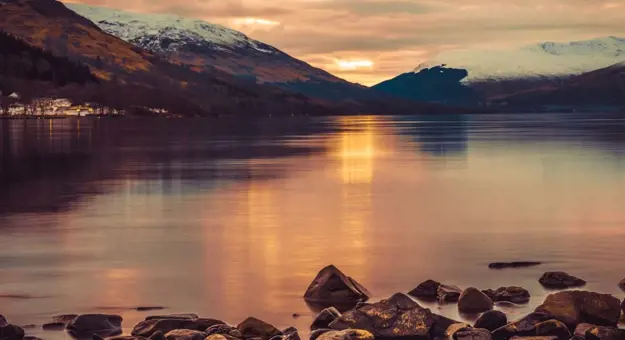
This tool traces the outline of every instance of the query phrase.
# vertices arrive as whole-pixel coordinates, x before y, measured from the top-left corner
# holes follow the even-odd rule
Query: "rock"
[[[491,263],[489,264],[489,268],[494,269],[517,268],[522,268],[540,265],[542,264],[542,262],[534,261],[517,261],[513,262],[497,262]]]
[[[586,281],[576,277],[564,272],[545,272],[539,280],[542,285],[548,288],[561,289],[576,287],[581,287],[585,285]]]
[[[515,336],[535,336],[535,331],[536,325],[540,323],[551,319],[551,316],[545,313],[533,312],[519,320],[515,321],[497,329],[492,332],[493,339],[498,340],[506,340],[511,338]]]
[[[543,312],[564,323],[571,329],[575,329],[576,326],[581,323],[589,323],[602,326],[616,326],[620,313],[620,301],[611,295],[607,294],[601,294],[584,291],[565,291],[552,294],[550,294],[541,305],[536,308],[536,312]]]
[[[214,334],[206,337],[205,340],[237,340],[240,338],[233,337],[228,335],[220,334]]]
[[[342,331],[331,331],[325,332],[321,334],[315,339],[320,340],[374,340],[375,338],[373,334],[365,330],[357,329],[347,329]],[[310,340],[313,340],[312,336]]]
[[[459,311],[464,313],[475,314],[484,312],[492,309],[494,305],[493,301],[485,294],[477,289],[472,287],[471,287],[464,290],[460,297],[458,301],[458,307]]]
[[[206,334],[202,331],[193,330],[187,329],[178,329],[167,332],[164,337],[168,340],[203,340],[206,338]]]
[[[515,336],[510,339],[511,340],[558,340],[558,338],[554,336]],[[573,340],[584,340],[583,338],[581,339],[570,339]]]
[[[469,325],[464,323],[458,322],[453,324],[452,324],[448,327],[443,336],[437,337],[435,338],[444,338],[449,339],[454,338],[455,334],[456,333],[462,330],[471,329],[473,328]]]
[[[425,338],[429,337],[430,328],[434,322],[434,318],[430,310],[423,308],[408,296],[402,293],[397,293],[388,299],[357,309],[351,310],[344,313],[330,324],[330,328],[337,330],[356,329],[361,329],[371,333],[376,337],[388,338],[409,337]]]
[[[301,316],[301,315],[297,313],[293,313],[292,316],[293,318],[297,318]]]
[[[277,335],[282,335],[281,331],[272,325],[261,320],[257,319],[253,317],[249,317],[239,324],[237,328],[242,334],[244,339],[259,337],[268,340]]]
[[[462,289],[456,286],[450,285],[441,284],[437,291],[437,298],[440,303],[453,303],[458,302],[459,297],[462,293]]]
[[[148,338],[137,336],[116,336],[104,338],[94,333],[93,340],[148,340]]]
[[[166,334],[173,330],[184,329],[188,330],[203,331],[214,325],[221,324],[225,324],[223,321],[212,319],[197,318],[199,319],[156,319],[146,320],[139,323],[132,330],[131,334],[137,336],[149,337],[157,331],[161,331],[162,333]]]
[[[223,335],[227,335],[236,338],[243,338],[243,336],[239,330],[235,327],[230,326],[225,324],[217,324],[219,325],[214,325],[206,329],[205,333],[208,335],[218,334]]]
[[[581,323],[575,328],[573,336],[574,335],[575,336],[585,337],[587,331],[592,328],[595,327],[596,327],[596,325],[585,323]]]
[[[330,265],[322,269],[317,275],[309,286],[304,295],[304,299],[310,302],[317,303],[322,303],[355,304],[359,302],[368,300],[370,295],[366,289],[352,278],[347,276],[334,266]]]
[[[190,313],[186,314],[180,314],[160,315],[148,316],[144,319],[147,321],[148,320],[163,319],[197,319],[200,317],[196,314]]]
[[[491,334],[488,330],[484,329],[470,328],[465,328],[456,332],[453,336],[453,340],[492,340]]]
[[[44,340],[35,336],[23,336],[25,337],[21,340]]]
[[[141,311],[147,311],[158,310],[162,310],[166,309],[166,307],[160,306],[139,306],[134,308],[136,309],[134,310]]]
[[[625,330],[620,329],[611,327],[596,326],[587,330],[585,336],[586,340],[625,340]]]
[[[153,340],[165,340],[166,338],[164,333],[160,331],[157,331],[153,333],[148,339]]]
[[[66,325],[66,329],[74,336],[80,338],[93,336],[94,333],[102,336],[111,336],[121,334],[122,330],[121,328],[122,316],[102,314],[83,314],[76,317]]]
[[[8,324],[4,316],[2,315],[0,315],[0,327],[2,326],[6,326]]]
[[[52,323],[49,323],[42,325],[42,329],[48,331],[57,331],[64,330],[66,326],[66,324],[61,322],[56,322]]]
[[[329,329],[318,329],[311,332],[309,340],[315,340],[324,333],[333,331],[335,330]]]
[[[559,321],[555,320],[548,320],[537,324],[535,328],[535,336],[554,336],[561,340],[568,340],[571,338],[571,334],[569,330],[565,324]]]
[[[624,279],[620,281],[618,285],[619,285],[619,287],[623,290],[625,290],[625,277]]]
[[[328,328],[330,323],[342,315],[337,309],[333,307],[329,307],[321,311],[316,317],[310,327],[311,330],[314,330],[322,328]]]
[[[281,331],[283,335],[279,335],[272,338],[272,340],[301,340],[299,336],[298,330],[294,327],[289,327]]]
[[[431,280],[427,280],[418,285],[418,286],[409,292],[407,293],[410,295],[417,298],[429,301],[433,301],[437,299],[437,294],[439,286],[440,288],[441,283]]]
[[[486,329],[490,331],[493,331],[497,329],[506,325],[507,323],[507,318],[506,314],[500,311],[495,310],[491,310],[484,313],[477,319],[474,325],[475,328],[479,328]]]
[[[52,322],[54,323],[58,322],[66,324],[66,325],[73,321],[79,315],[75,314],[66,314],[64,315],[60,315],[52,317]]]
[[[519,287],[512,286],[510,287],[501,287],[495,290],[490,289],[481,291],[485,294],[494,302],[509,302],[517,304],[525,304],[529,302],[530,298],[530,293],[526,289]]]
[[[448,338],[452,336],[454,332],[464,327],[470,327],[470,325],[436,314],[432,313],[430,323],[431,323],[430,330],[430,337],[438,339],[441,338]]]
[[[0,326],[0,340],[21,340],[23,339],[25,334],[24,330],[20,327],[13,325],[9,324],[7,324],[3,326]]]

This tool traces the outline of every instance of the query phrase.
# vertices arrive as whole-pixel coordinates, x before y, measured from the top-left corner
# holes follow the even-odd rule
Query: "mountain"
[[[452,105],[469,106],[476,106],[480,103],[478,96],[473,89],[460,82],[469,75],[466,70],[460,69],[454,69],[437,66],[426,69],[422,69],[418,72],[406,73],[392,79],[373,86],[374,89],[390,94],[408,99]]]
[[[132,13],[103,7],[96,7],[79,4],[66,4],[69,8],[94,22],[104,31],[134,45],[181,64],[188,65],[197,70],[216,69],[241,78],[251,80],[260,84],[269,84],[315,97],[334,100],[370,98],[374,94],[365,87],[345,81],[329,73],[290,56],[274,47],[253,39],[240,32],[219,25],[172,15]]]

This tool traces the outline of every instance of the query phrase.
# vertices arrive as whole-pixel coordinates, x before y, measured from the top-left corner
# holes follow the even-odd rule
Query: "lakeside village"
[[[100,116],[122,116],[126,114],[126,111],[117,109],[90,102],[78,104],[72,103],[69,99],[63,98],[53,98],[49,97],[37,98],[24,102],[18,93],[11,93],[5,96],[0,91],[0,118],[7,118],[11,119],[20,118],[52,118],[75,117]],[[169,116],[170,114],[167,110],[156,108],[141,107],[136,109],[151,115]]]

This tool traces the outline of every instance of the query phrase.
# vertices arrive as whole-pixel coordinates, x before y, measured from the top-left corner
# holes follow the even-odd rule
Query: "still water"
[[[536,279],[546,270],[563,270],[588,280],[588,289],[625,296],[616,286],[625,274],[625,117],[598,115],[477,115],[473,116],[361,117],[261,119],[242,123],[234,120],[85,119],[77,120],[0,121],[0,311],[14,324],[41,324],[60,313],[106,312],[123,314],[127,329],[151,312],[136,312],[131,307],[150,305],[167,306],[166,312],[193,312],[235,323],[253,315],[282,327],[293,325],[306,331],[314,314],[300,296],[320,268],[333,263],[367,287],[379,299],[400,291],[406,292],[427,279],[483,289],[517,284],[530,290],[533,299],[527,307],[505,311],[518,316],[539,304],[547,294]],[[499,271],[487,269],[489,261],[534,260],[546,262],[540,267]],[[459,318],[455,305],[432,306],[434,311]],[[63,333],[28,332],[47,339],[64,337]]]

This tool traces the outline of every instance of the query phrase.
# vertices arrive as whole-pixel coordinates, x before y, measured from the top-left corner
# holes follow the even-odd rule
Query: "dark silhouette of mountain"
[[[467,70],[447,68],[443,66],[437,66],[427,69],[423,69],[418,72],[405,73],[395,78],[383,82],[372,87],[373,88],[392,95],[408,99],[441,104],[464,106],[477,106],[480,101],[474,90],[462,84],[460,81],[468,76]]]

